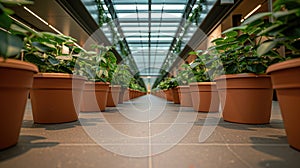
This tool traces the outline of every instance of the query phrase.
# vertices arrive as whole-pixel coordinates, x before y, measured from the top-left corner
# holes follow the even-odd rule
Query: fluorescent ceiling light
[[[23,8],[27,11],[38,19],[42,22],[47,25],[49,25],[48,22],[47,22],[36,14],[25,6]]]
[[[28,8],[25,6],[23,6],[24,9],[38,19],[46,25],[50,27],[52,30],[61,35],[65,35],[47,22],[32,11]],[[81,46],[76,43],[74,43],[74,45],[82,49],[83,49]]]
[[[242,19],[241,18],[241,22],[242,22],[252,15],[254,13],[260,8],[261,8],[262,5],[260,4],[256,7],[250,12]]]

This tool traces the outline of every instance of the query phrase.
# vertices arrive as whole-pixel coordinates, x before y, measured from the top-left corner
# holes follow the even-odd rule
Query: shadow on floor
[[[286,167],[291,168],[299,168],[300,166],[300,152],[294,149],[287,145],[288,146],[283,145],[273,146],[256,146],[256,145],[251,147],[258,151],[259,151],[264,153],[275,157],[279,159],[269,160],[265,160],[258,162],[261,167],[282,168]],[[287,141],[286,136],[271,136],[270,138],[266,137],[252,137],[250,138],[253,142],[254,145],[257,141],[262,141],[266,142],[269,141],[273,141],[273,143],[277,141],[278,144],[282,144],[282,142],[286,142],[284,143],[287,144]]]
[[[0,151],[0,161],[4,161],[18,156],[23,154],[35,148],[47,148],[55,146],[59,144],[58,142],[33,142],[38,140],[47,139],[44,137],[38,136],[20,135],[19,140],[17,145]]]
[[[244,124],[234,123],[228,122],[223,120],[223,118],[213,117],[206,117],[208,118],[203,118],[197,119],[194,123],[194,125],[199,126],[205,126],[203,125],[209,126],[213,126],[217,125],[228,129],[247,130],[248,131],[255,131],[259,128],[267,128],[280,129],[284,129],[283,123],[277,123],[279,122],[274,123],[272,122],[268,124]]]
[[[106,121],[102,118],[79,118],[79,120],[77,121],[65,123],[53,124],[38,124],[33,122],[33,120],[23,120],[22,128],[43,128],[46,130],[60,130],[74,128],[78,126],[82,126],[82,123],[84,123],[84,126],[94,126],[98,124],[98,123],[102,123]]]

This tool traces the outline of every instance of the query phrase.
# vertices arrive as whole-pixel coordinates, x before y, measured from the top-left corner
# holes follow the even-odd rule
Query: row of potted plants
[[[299,48],[299,39],[300,35],[299,30],[300,2],[296,0],[286,1],[278,0],[273,4],[274,12],[268,12],[255,15],[244,22],[241,26],[230,29],[224,32],[225,37],[214,41],[218,55],[223,63],[226,74],[215,79],[219,92],[224,119],[232,122],[255,123],[268,123],[270,118],[273,88],[276,90],[289,144],[293,147],[300,149],[300,138],[299,125],[295,122],[295,118],[299,118],[298,112],[299,106],[295,103],[300,101],[299,92],[299,79],[295,76],[299,75]],[[279,54],[278,50],[281,45],[285,47],[285,55]],[[272,18],[273,22],[267,22],[266,16]],[[237,35],[236,30],[241,32]],[[237,115],[243,118],[236,118]],[[241,101],[245,103],[236,103]],[[267,40],[261,41],[265,38]]]
[[[119,89],[127,87],[119,80],[115,80],[113,84],[119,86],[111,88],[112,95],[108,94],[109,84],[115,76],[129,72],[117,68],[116,59],[110,47],[106,47],[99,45],[90,46],[94,51],[87,51],[75,45],[76,40],[68,36],[55,34],[48,32],[37,32],[17,22],[15,22],[9,17],[13,12],[0,4],[0,16],[1,20],[0,25],[0,79],[1,77],[0,88],[1,92],[0,99],[1,103],[0,108],[1,113],[0,132],[1,137],[0,146],[0,150],[15,145],[18,139],[28,96],[30,90],[30,96],[32,107],[33,118],[35,123],[59,123],[77,121],[79,111],[104,111],[105,109],[108,97],[114,99],[113,104],[108,104],[111,106],[118,104]],[[86,104],[91,102],[93,104]]]
[[[213,40],[214,46],[210,47],[206,52],[199,53],[199,57],[203,63],[191,68],[200,68],[199,73],[192,71],[199,84],[190,83],[190,89],[192,93],[192,99],[195,110],[199,111],[195,107],[205,103],[212,111],[214,105],[218,106],[218,99],[219,99],[223,115],[225,121],[249,124],[262,124],[269,123],[271,112],[273,89],[276,89],[278,99],[289,144],[296,149],[300,149],[300,137],[299,126],[297,123],[299,107],[296,103],[300,101],[299,77],[300,57],[300,35],[299,30],[300,2],[296,0],[285,1],[283,0],[274,1],[273,12],[260,13],[253,16],[248,19],[240,26],[229,29],[222,33],[223,37]],[[283,46],[285,49],[284,55],[278,53],[278,49]],[[204,83],[207,76],[209,81],[213,81],[216,83]],[[212,96],[207,102],[205,98]],[[272,18],[273,22],[269,22],[269,18]],[[217,92],[219,97],[213,96]]]

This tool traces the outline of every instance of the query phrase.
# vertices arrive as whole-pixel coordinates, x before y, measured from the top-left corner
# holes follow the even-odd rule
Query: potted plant
[[[171,99],[175,104],[179,104],[180,103],[179,98],[178,87],[177,89],[178,85],[178,82],[176,78],[174,77],[173,76],[169,82],[169,86],[170,85],[168,90],[170,90],[169,93],[171,97]]]
[[[276,0],[273,6],[273,12],[262,13],[249,18],[245,24],[248,25],[263,19],[264,16],[270,16],[273,21],[267,28],[259,33],[267,39],[257,48],[258,55],[262,56],[271,53],[275,53],[276,58],[279,55],[278,50],[281,46],[286,51],[279,56],[285,61],[274,64],[268,67],[267,72],[271,76],[273,87],[276,90],[278,99],[289,144],[300,151],[300,127],[298,121],[300,117],[299,111],[300,93],[300,81],[299,77],[300,69],[300,41],[299,39],[300,35],[299,30],[300,22],[299,24],[300,14],[300,2],[297,0],[291,0],[287,1],[281,0]]]
[[[72,74],[76,59],[72,54],[78,53],[81,49],[73,44],[77,41],[71,37],[47,32],[32,32],[30,36],[24,41],[26,42],[24,54],[24,60],[35,64],[38,66],[40,73],[34,76],[33,88],[30,91],[30,95],[32,107],[33,117],[35,123],[61,123],[74,121],[78,120],[79,105],[80,103],[82,91],[86,78]]]
[[[112,51],[111,52],[111,47],[108,47],[100,45],[92,45],[91,47],[96,51],[83,51],[78,58],[78,63],[76,69],[76,74],[78,74],[87,77],[88,81],[85,85],[82,102],[81,103],[81,112],[88,112],[105,111],[110,82],[113,76],[113,73],[116,67],[116,58]]]
[[[124,94],[128,92],[127,88],[129,87],[129,84],[131,80],[133,77],[133,75],[131,74],[129,66],[121,64],[119,65],[118,65],[115,71],[113,76],[112,83],[114,85],[120,85],[121,87],[120,93],[119,95],[119,99],[118,103],[121,104],[123,103],[125,95],[127,94]],[[127,96],[128,98],[128,95]]]
[[[174,100],[173,95],[172,87],[173,88],[174,88],[178,86],[178,84],[175,78],[173,77],[168,77],[166,78],[161,82],[160,83],[158,86],[162,91],[163,89],[164,95],[165,93],[165,97],[168,101],[172,101]]]
[[[178,88],[178,93],[179,97],[180,105],[184,107],[190,107],[194,106],[192,104],[191,92],[190,91],[189,84],[192,80],[193,82],[193,74],[191,69],[189,65],[187,64],[183,64],[182,63],[181,68],[177,76],[178,85],[180,85],[176,88]]]
[[[213,72],[215,71],[214,66],[216,66],[216,58],[207,52],[198,51],[198,54],[197,52],[193,52],[193,53],[199,55],[191,65],[193,76],[196,82],[189,83],[192,99],[192,101],[193,107],[195,111],[204,112],[215,112],[219,111],[219,99],[215,81],[214,83],[210,80],[214,78],[214,74]]]
[[[14,12],[6,8],[0,2],[0,80],[1,78],[0,87],[0,111],[1,115],[0,122],[0,150],[7,148],[16,144],[17,143],[21,127],[25,108],[28,96],[29,90],[32,86],[33,78],[34,73],[38,73],[38,68],[33,64],[24,62],[20,60],[20,53],[24,45],[24,38],[28,31],[18,26],[18,25],[8,16]]]
[[[143,95],[142,93],[146,91],[144,87],[140,86],[135,78],[133,78],[130,83],[129,86],[130,90],[129,95],[130,99],[133,99]]]
[[[256,51],[263,37],[257,34],[268,27],[269,23],[262,20],[253,24],[234,27],[224,32],[222,37],[214,40],[215,45],[212,49],[216,51],[218,56],[222,63],[225,73],[226,74],[220,76],[215,79],[223,111],[223,118],[225,121],[250,124],[264,124],[269,123],[272,103],[272,95],[273,91],[270,76],[265,74],[265,72],[268,66],[275,62],[281,58],[274,57],[274,53],[269,53],[263,56],[259,56]],[[239,30],[240,34],[236,31]]]

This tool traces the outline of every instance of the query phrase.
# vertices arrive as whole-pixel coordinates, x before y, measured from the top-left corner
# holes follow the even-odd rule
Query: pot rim
[[[199,86],[205,85],[203,86],[212,85],[216,85],[216,82],[196,82],[188,84],[191,86],[198,86],[201,85]]]
[[[15,59],[3,59],[1,56],[0,58],[0,67],[11,68],[17,69],[21,69],[34,72],[34,73],[38,73],[38,67],[34,64],[27,62]]]
[[[117,88],[121,88],[121,85],[110,85],[109,87]]]
[[[98,82],[86,81],[85,84],[88,85],[110,85],[110,83],[108,82]]]
[[[270,78],[270,75],[262,74],[246,73],[240,73],[238,74],[228,74],[222,75],[214,79],[214,81],[228,79],[243,78]]]
[[[38,73],[34,75],[34,78],[54,78],[59,79],[66,78],[70,78],[82,80],[87,80],[87,78],[82,76],[76,75],[65,73]]]
[[[268,73],[266,74],[269,74],[275,71],[279,71],[280,70],[293,68],[298,67],[300,67],[300,58],[295,58],[293,59],[288,60],[281,62],[277,63],[270,66],[268,68],[266,72]]]
[[[189,85],[179,85],[181,86],[177,86],[180,88],[189,88]]]

